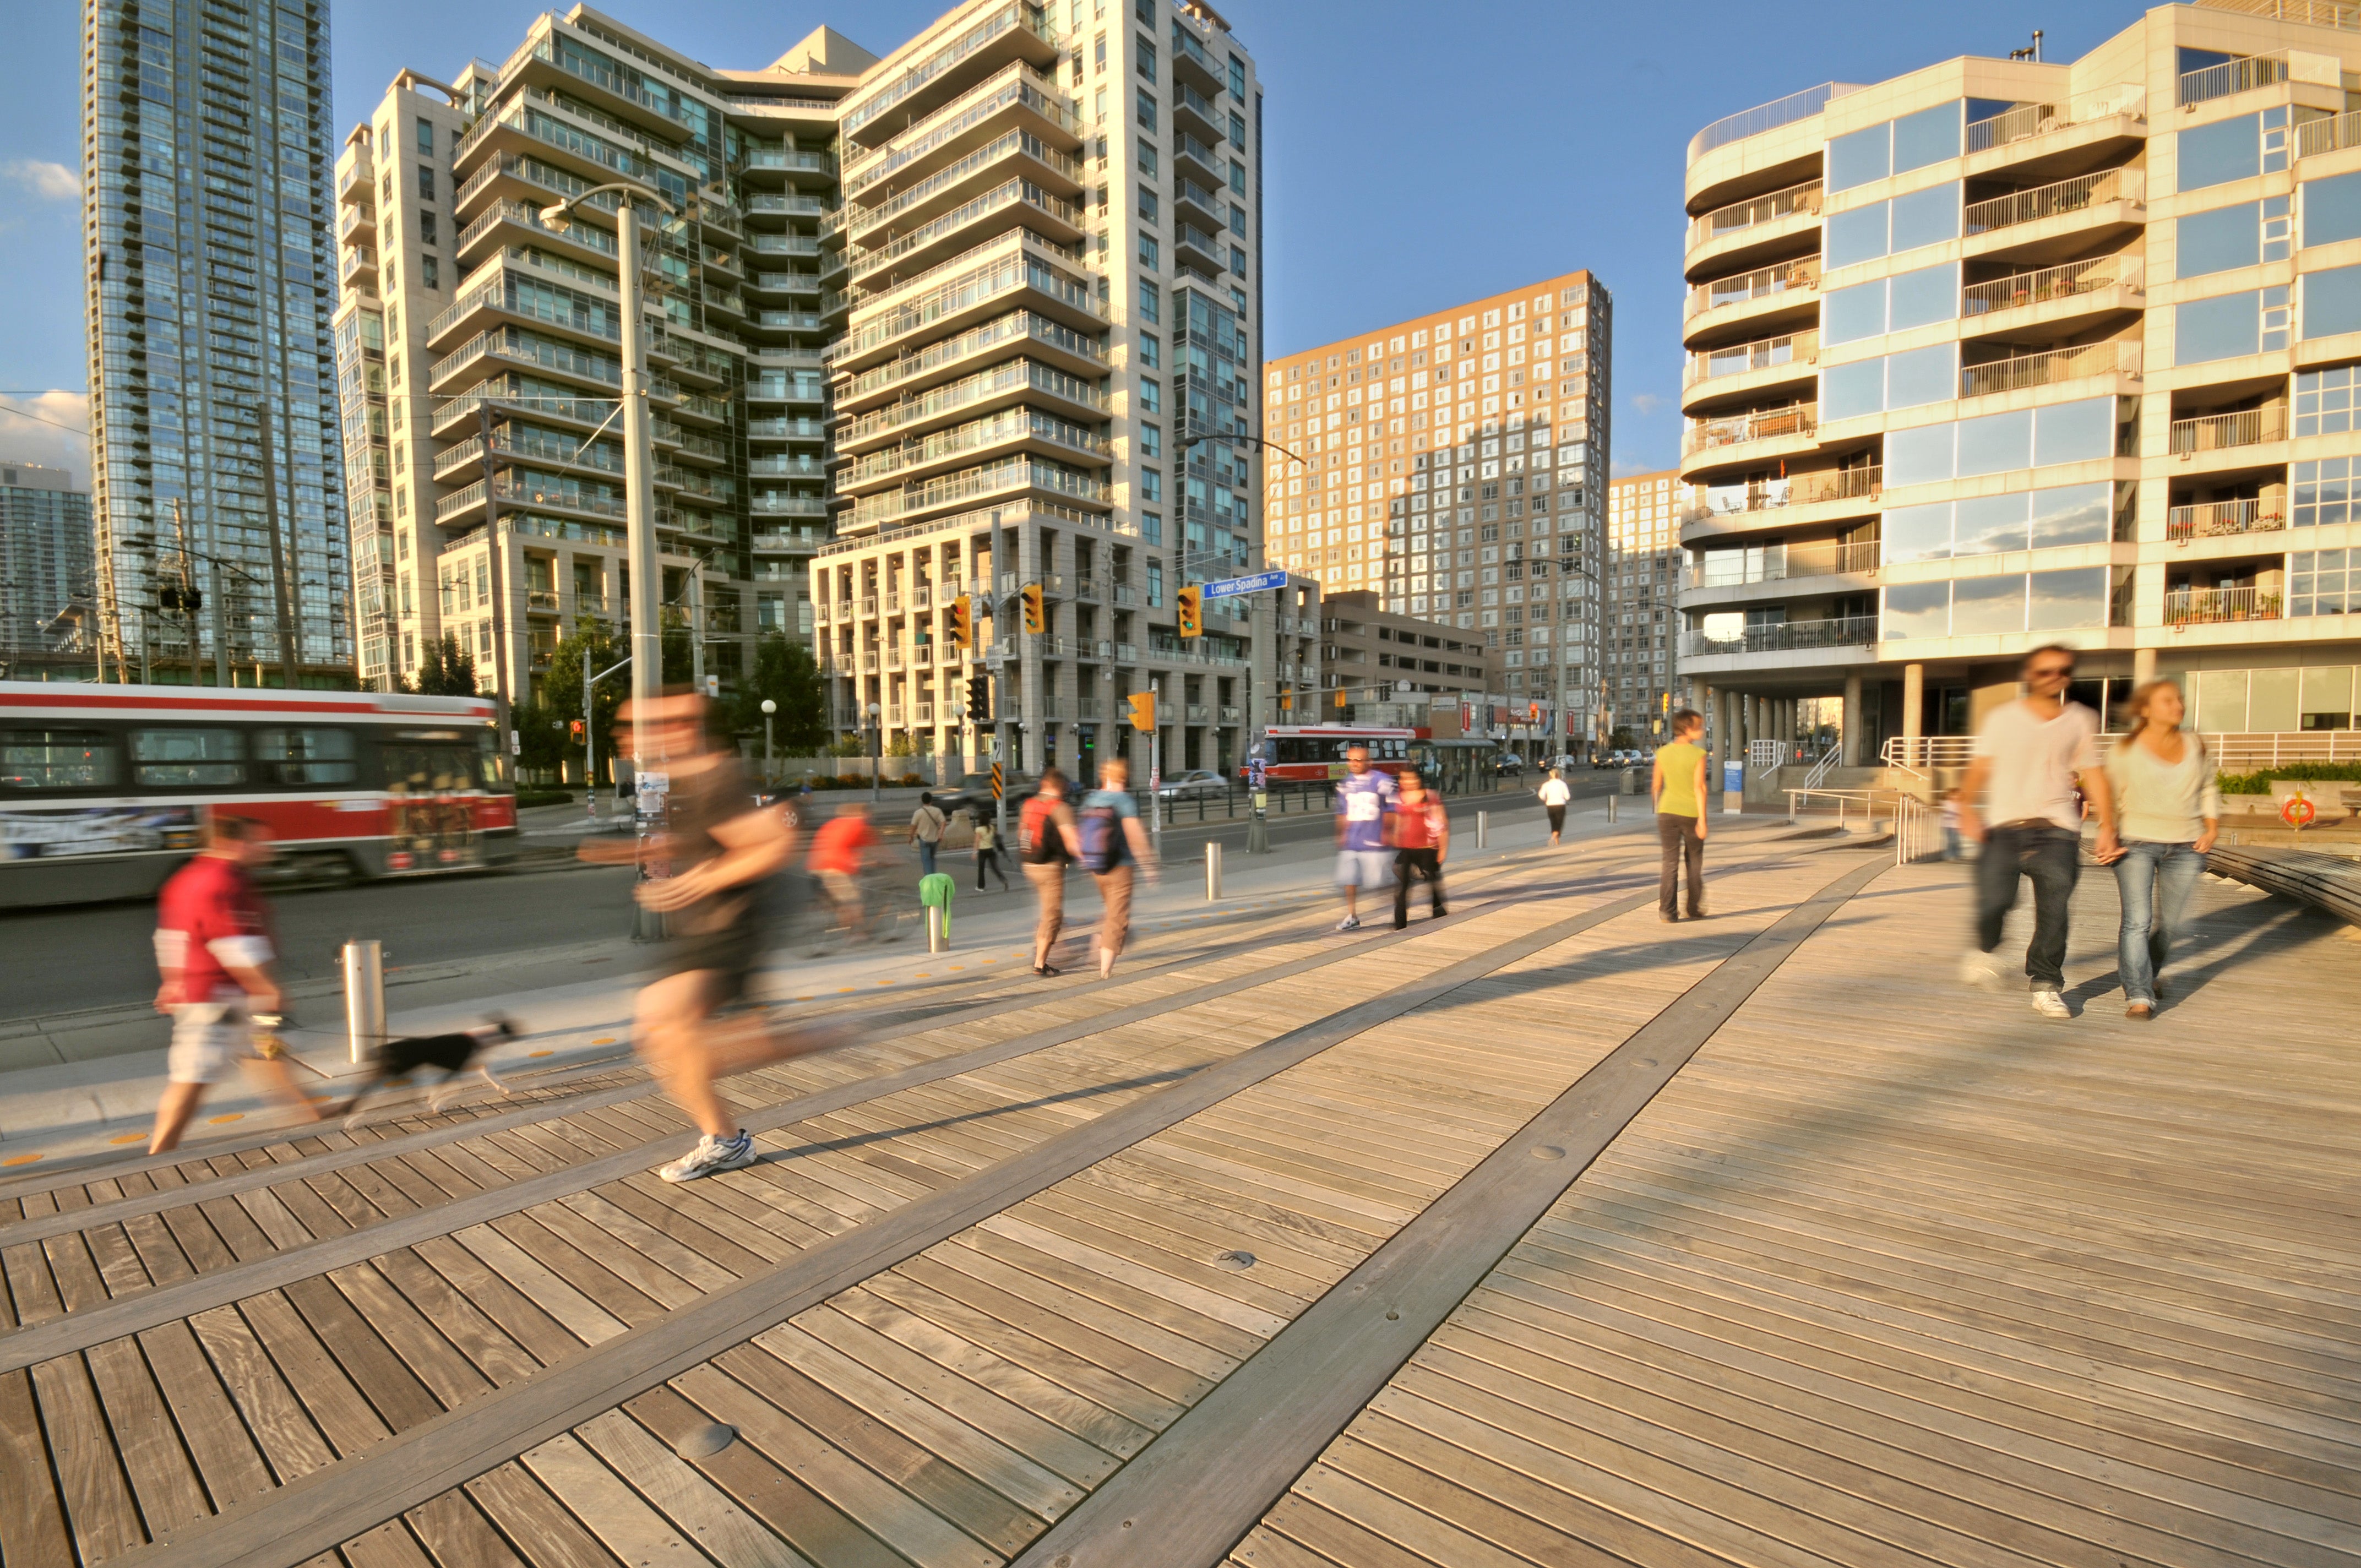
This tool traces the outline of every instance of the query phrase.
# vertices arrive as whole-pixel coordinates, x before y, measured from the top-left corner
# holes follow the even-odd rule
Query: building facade
[[[94,650],[88,646],[88,616],[95,602],[93,530],[89,494],[66,472],[34,464],[0,461],[0,679],[38,679],[50,671],[85,675],[94,670]]]
[[[627,191],[641,222],[652,402],[654,510],[665,623],[686,631],[689,669],[735,683],[762,632],[807,633],[806,563],[829,532],[822,348],[843,322],[842,279],[823,277],[818,229],[837,206],[836,101],[872,59],[824,27],[763,71],[713,70],[582,5],[561,16],[544,14],[498,69],[472,61],[447,83],[405,71],[346,142],[337,166],[344,289],[335,335],[355,519],[355,620],[363,680],[380,688],[413,675],[430,642],[449,638],[474,656],[481,690],[532,701],[562,630],[585,617],[621,624],[627,599],[616,205]],[[588,197],[560,220],[545,210],[577,196]]]
[[[1612,480],[1609,488],[1606,563],[1609,584],[1602,619],[1602,683],[1609,733],[1627,729],[1634,745],[1668,736],[1667,718],[1675,700],[1679,620],[1676,599],[1684,561],[1680,540],[1686,495],[1677,470],[1664,470]]]
[[[1438,621],[1387,610],[1382,595],[1365,589],[1323,595],[1321,664],[1323,685],[1316,703],[1303,705],[1303,716],[1287,721],[1300,723],[1351,718],[1371,707],[1425,709],[1438,697],[1487,700],[1500,690],[1499,651],[1488,648],[1482,637]]]
[[[1799,698],[1841,698],[1847,759],[1872,761],[1886,740],[1971,732],[1986,709],[2015,696],[2020,653],[2044,640],[2081,648],[2079,696],[2110,714],[2131,683],[2158,673],[2181,679],[2199,729],[2228,733],[2351,730],[2361,630],[2349,619],[2354,387],[2361,361],[2361,126],[2345,91],[2361,60],[2350,7],[2205,0],[2153,10],[2077,61],[1958,59],[1872,86],[1824,85],[1708,126],[1689,148],[1684,547],[1682,672],[1719,710],[1721,742],[1791,737]]]
[[[163,680],[192,634],[201,645],[189,668],[215,669],[214,641],[225,632],[227,663],[277,684],[347,685],[351,677],[346,541],[330,329],[335,296],[328,130],[328,6],[325,0],[86,0],[82,9],[84,222],[98,626],[111,679],[147,664]],[[184,555],[224,608],[188,629],[159,598],[181,578]],[[161,665],[148,640],[176,639]]]
[[[1272,561],[1319,580],[1326,591],[1378,593],[1388,609],[1481,635],[1512,701],[1543,703],[1560,734],[1588,735],[1605,717],[1597,694],[1602,668],[1599,582],[1609,455],[1611,300],[1602,283],[1579,271],[1274,360],[1264,374],[1268,434],[1288,449],[1265,457],[1267,541]]]
[[[818,649],[830,681],[838,729],[894,751],[1005,757],[1028,772],[1051,762],[1090,777],[1100,759],[1144,745],[1123,717],[1128,694],[1159,691],[1156,746],[1166,768],[1236,766],[1284,693],[1317,684],[1317,584],[1205,601],[1201,635],[1182,636],[1180,590],[1261,565],[1257,450],[1227,437],[1257,433],[1261,342],[1261,93],[1251,55],[1211,6],[1159,0],[1033,5],[980,0],[960,7],[863,72],[839,114],[845,208],[825,239],[851,298],[846,334],[828,351],[835,440],[836,535],[811,567]],[[972,646],[958,647],[949,620],[965,599]]]

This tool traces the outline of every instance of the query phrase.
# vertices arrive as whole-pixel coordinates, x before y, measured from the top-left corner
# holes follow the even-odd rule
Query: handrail
[[[1814,329],[1719,348],[1691,352],[1684,378],[1684,386],[1724,376],[1741,374],[1789,365],[1806,366],[1817,362],[1820,334]]]
[[[2169,508],[2166,535],[2168,542],[2185,543],[2194,538],[2285,530],[2285,510],[2263,511],[2264,500],[2251,498]]]
[[[1967,735],[1887,736],[1881,747],[1881,758],[1887,765],[1922,773],[1930,768],[1964,767],[1973,760],[1975,737]]]
[[[1763,268],[1746,273],[1695,285],[1689,292],[1685,315],[1691,315],[1785,292],[1817,289],[1821,272],[1820,258],[1817,255]]]
[[[2057,104],[2025,103],[1996,115],[1970,124],[1967,128],[1966,151],[1971,154],[2033,137],[2061,126]]]
[[[2286,81],[2289,75],[2289,61],[2284,53],[2237,58],[2178,77],[2176,103],[2184,107]]]
[[[1691,224],[1688,243],[1691,247],[1729,236],[1742,230],[1803,212],[1818,214],[1824,191],[1822,181],[1813,180],[1700,214]]]
[[[1970,398],[2018,390],[2106,373],[2109,368],[2123,374],[2138,374],[2141,345],[2135,341],[2122,340],[2063,348],[1966,367],[1960,372],[1960,397]]]
[[[1799,402],[1774,409],[1752,411],[1740,415],[1694,422],[1684,435],[1683,449],[1685,455],[1757,440],[1810,435],[1817,430],[1818,411],[1817,402]]]
[[[2286,438],[2286,404],[2275,402],[2246,410],[2173,421],[2169,427],[2169,449],[2171,454],[2186,455],[2200,452],[2226,449]]]
[[[2165,594],[2162,622],[2169,627],[2281,619],[2283,613],[2281,594],[2251,587],[2174,589]]]
[[[2136,257],[2103,257],[2008,276],[1966,286],[1961,295],[1961,315],[1965,317],[2019,308],[2096,291],[2119,285],[2137,289],[2143,269]]]
[[[1692,161],[1715,148],[1817,115],[1834,96],[1853,89],[1851,84],[1828,82],[1714,121],[1694,135],[1687,147],[1687,159]]]
[[[2141,170],[2119,168],[2086,174],[1969,204],[1964,209],[1963,235],[1972,236],[2017,225],[2085,210],[2103,203],[2123,200],[2137,203],[2144,199],[2145,182]]]

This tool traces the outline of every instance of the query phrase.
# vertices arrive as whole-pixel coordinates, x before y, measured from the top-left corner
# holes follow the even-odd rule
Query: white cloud
[[[1632,396],[1630,400],[1631,408],[1642,414],[1652,414],[1666,405],[1668,400],[1660,394],[1641,393]]]
[[[88,435],[88,396],[79,392],[55,390],[27,395],[0,395],[0,457],[62,469],[73,475],[82,488],[88,488],[91,463]]]
[[[79,202],[82,193],[79,177],[75,171],[59,163],[34,159],[12,159],[0,164],[0,178],[22,188],[39,200],[58,202]]]

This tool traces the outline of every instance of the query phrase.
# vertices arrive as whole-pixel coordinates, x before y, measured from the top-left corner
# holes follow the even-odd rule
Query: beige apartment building
[[[1668,739],[1666,718],[1675,701],[1679,615],[1676,600],[1684,561],[1680,540],[1687,493],[1677,470],[1664,470],[1612,480],[1609,487],[1606,563],[1607,586],[1602,618],[1602,672],[1608,732],[1627,728],[1637,745]]]
[[[1689,148],[1684,548],[1682,673],[1717,710],[1721,742],[1792,737],[1798,699],[1841,697],[1847,757],[1938,752],[2014,692],[2021,651],[2051,639],[2081,649],[2080,698],[2106,707],[2151,672],[2180,677],[2200,729],[2354,746],[2356,530],[2348,497],[2356,452],[2354,385],[2361,371],[2361,115],[2348,111],[2361,52],[2353,7],[2288,0],[2209,0],[2155,9],[2072,62],[1959,58],[1871,86],[1828,83],[1708,126]]]
[[[848,323],[828,354],[834,443],[835,534],[809,567],[816,637],[842,729],[918,752],[1006,757],[1029,773],[1050,762],[1089,777],[1104,756],[1147,754],[1125,713],[1129,694],[1158,690],[1157,740],[1165,768],[1236,766],[1284,693],[1318,682],[1318,584],[1303,578],[1250,596],[1206,600],[1201,636],[1180,636],[1180,590],[1263,565],[1255,448],[1228,437],[1257,433],[1261,324],[1261,93],[1250,53],[1211,6],[1162,0],[1061,0],[1050,5],[966,5],[862,71],[838,111],[844,207],[826,226],[827,268],[846,278]],[[955,646],[946,619],[966,599],[973,646]]]
[[[1485,700],[1500,690],[1498,650],[1488,650],[1481,637],[1437,621],[1388,611],[1381,596],[1367,589],[1322,596],[1322,688],[1312,698],[1294,704],[1298,714],[1287,722],[1354,721],[1358,716],[1383,710],[1388,723],[1398,711],[1424,711],[1438,698]]]
[[[1264,474],[1268,551],[1274,563],[1318,580],[1325,591],[1378,594],[1388,611],[1478,634],[1512,702],[1543,702],[1557,734],[1590,734],[1603,719],[1599,591],[1609,444],[1611,298],[1588,272],[1575,272],[1274,360],[1264,372],[1268,436],[1287,450],[1267,452]]]

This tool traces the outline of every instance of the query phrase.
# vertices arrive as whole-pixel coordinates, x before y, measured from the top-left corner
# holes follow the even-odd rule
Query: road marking
[[[144,1141],[146,1135],[135,1133],[120,1135],[107,1141],[114,1146],[135,1144]]]
[[[610,1036],[592,1039],[591,1044],[595,1046],[605,1046],[616,1043],[615,1037]]]
[[[245,1114],[241,1113],[230,1113],[208,1118],[209,1124],[221,1124],[242,1120]],[[401,1080],[390,1080],[397,1083]]]
[[[550,1050],[545,1048],[533,1051],[528,1053],[529,1057],[535,1058],[546,1057],[555,1054]]]
[[[0,1166],[14,1167],[30,1164],[43,1157],[42,1154],[36,1153],[0,1158]]]

